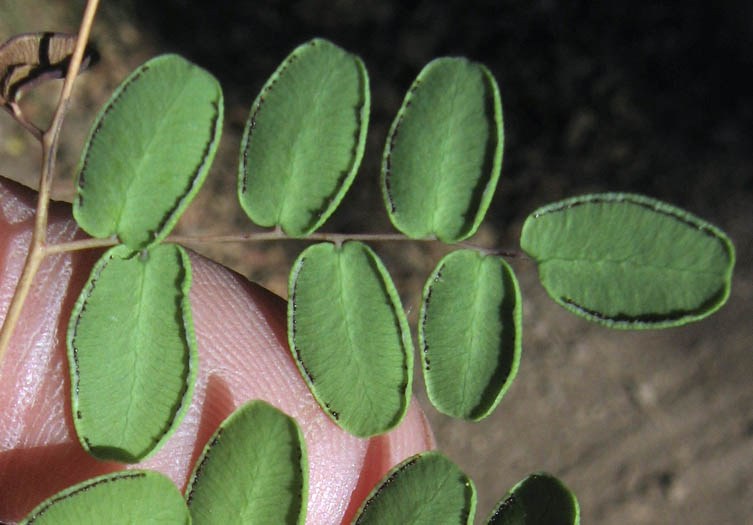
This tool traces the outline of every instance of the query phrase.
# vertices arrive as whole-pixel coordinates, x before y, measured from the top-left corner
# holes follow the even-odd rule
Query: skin
[[[193,282],[191,297],[200,362],[194,396],[186,417],[167,444],[152,457],[136,466],[97,461],[84,453],[75,434],[70,411],[70,384],[65,345],[65,336],[70,312],[100,252],[88,251],[50,256],[44,261],[38,273],[0,371],[0,522],[11,523],[18,521],[43,500],[67,486],[100,474],[130,468],[147,468],[165,472],[183,491],[194,462],[219,423],[238,407],[250,399],[263,399],[295,418],[304,432],[308,452],[310,484],[307,523],[349,523],[364,497],[390,468],[412,454],[435,447],[434,437],[418,405],[414,401],[403,423],[392,432],[372,439],[358,439],[339,429],[320,409],[301,378],[288,349],[285,332],[286,305],[284,300],[241,276],[192,252]],[[33,224],[36,193],[0,177],[0,323],[4,318],[14,289],[21,272]],[[72,220],[69,204],[55,204],[51,207],[48,243],[54,243],[85,237]]]

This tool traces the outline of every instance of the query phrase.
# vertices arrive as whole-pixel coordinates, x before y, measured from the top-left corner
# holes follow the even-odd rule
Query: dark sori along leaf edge
[[[535,212],[527,220],[521,237],[521,246],[539,265],[541,281],[558,304],[590,320],[596,321],[614,328],[658,328],[698,320],[721,308],[729,294],[731,275],[735,260],[733,245],[723,232],[685,211],[644,196],[612,194],[577,197],[561,203],[556,203]],[[166,55],[152,60],[133,73],[116,92],[108,104],[100,113],[84,150],[76,188],[81,192],[84,188],[84,171],[87,182],[90,178],[105,177],[105,183],[91,193],[77,196],[74,215],[84,229],[103,238],[115,234],[126,243],[114,249],[126,259],[138,264],[147,264],[157,253],[171,245],[160,245],[187,205],[193,200],[211,165],[219,140],[224,105],[218,82],[207,73],[175,55]],[[708,247],[697,248],[699,235],[716,246],[715,256],[703,259],[699,266],[676,268],[669,263],[661,267],[669,276],[693,271],[695,274],[713,274],[692,304],[679,304],[671,289],[658,296],[655,289],[647,290],[639,302],[630,302],[629,297],[609,297],[612,304],[598,299],[594,303],[578,302],[560,289],[578,290],[584,281],[579,276],[580,267],[593,263],[610,268],[609,280],[638,280],[636,276],[648,271],[655,259],[646,260],[627,252],[629,263],[626,271],[611,258],[614,248],[609,242],[598,244],[615,233],[607,225],[623,224],[625,204],[631,207],[628,217],[639,232],[651,227],[660,236],[681,239],[674,245],[670,243],[669,247],[652,245],[646,251],[640,240],[632,239],[630,246],[637,246],[636,251],[672,259],[673,250],[690,251],[689,259]],[[350,166],[348,176],[319,194],[324,195],[325,208],[317,212],[317,219],[304,219],[311,227],[289,227],[291,236],[309,236],[334,211],[355,176],[361,158],[367,128],[370,96],[368,91],[368,76],[361,60],[320,38],[298,48],[283,63],[270,79],[254,103],[243,140],[241,153],[241,169],[239,170],[239,195],[243,209],[252,217],[243,199],[248,187],[248,169],[255,161],[255,155],[265,155],[264,147],[260,154],[249,146],[250,130],[256,131],[260,106],[264,103],[263,94],[268,93],[282,77],[285,70],[296,60],[303,72],[308,65],[317,73],[325,66],[310,57],[317,58],[317,54],[300,52],[317,44],[319,48],[328,49],[356,67],[356,77],[361,79],[355,83],[360,86],[350,91],[357,94],[349,99],[352,108],[345,107],[351,118],[340,120],[330,131],[335,134],[339,128],[350,130],[346,134],[357,137],[356,143],[349,146],[353,156],[346,164]],[[402,219],[398,218],[395,192],[406,195],[400,201],[400,215],[411,216],[412,206],[419,217],[423,212],[424,203],[410,192],[418,191],[411,186],[411,158],[424,159],[436,142],[436,137],[411,131],[400,136],[401,154],[408,159],[400,170],[406,169],[395,179],[394,167],[391,163],[396,144],[397,126],[405,126],[401,133],[409,129],[412,118],[421,129],[421,113],[408,117],[409,110],[422,79],[428,76],[429,66],[447,64],[456,59],[439,59],[433,62],[419,75],[417,81],[408,93],[387,139],[385,157],[388,174],[382,180],[387,212],[394,225],[403,232]],[[432,238],[434,235],[449,242],[463,240],[475,231],[487,208],[499,174],[503,132],[499,92],[491,72],[478,64],[485,82],[494,89],[491,90],[494,103],[490,107],[485,98],[490,96],[485,89],[476,90],[475,96],[485,99],[478,107],[492,108],[492,115],[476,115],[476,127],[492,130],[484,133],[484,148],[490,143],[497,145],[482,155],[491,156],[494,160],[490,177],[488,173],[475,173],[480,179],[490,178],[481,201],[470,199],[460,211],[449,206],[447,213],[475,217],[471,228],[464,232],[449,234],[429,227]],[[313,335],[311,347],[314,355],[328,344],[321,344],[321,330],[332,330],[335,326],[347,333],[360,329],[375,329],[371,308],[368,312],[361,312],[362,309],[351,307],[340,312],[340,315],[329,315],[337,311],[324,309],[324,317],[312,325],[309,319],[300,317],[302,309],[310,312],[317,310],[317,303],[323,300],[322,292],[314,288],[310,299],[303,299],[306,294],[296,295],[296,300],[290,303],[288,326],[294,331],[300,330],[304,321],[310,324]],[[387,270],[380,263],[376,255],[366,245],[362,245],[369,255],[370,264],[379,268],[375,289],[381,288],[395,312],[385,317],[387,324],[400,325],[400,330],[395,336],[403,348],[402,364],[397,367],[409,375],[398,380],[396,388],[402,395],[410,399],[411,373],[412,372],[412,345],[404,314]],[[510,310],[512,317],[492,329],[492,333],[485,334],[494,352],[495,342],[504,338],[508,345],[512,331],[513,341],[512,365],[508,363],[509,377],[497,385],[493,403],[479,417],[470,417],[473,420],[485,417],[496,406],[517,371],[517,363],[520,355],[520,291],[511,268],[502,261],[505,278],[511,287],[515,299]],[[69,349],[72,369],[75,371],[75,381],[72,381],[72,395],[77,399],[80,393],[80,382],[78,380],[81,350],[71,342],[80,335],[79,330],[83,330],[84,336],[91,338],[93,347],[107,343],[107,334],[97,332],[97,309],[92,307],[88,314],[95,320],[91,323],[94,329],[80,323],[80,316],[86,308],[75,309],[71,319],[71,332],[69,333]],[[503,514],[500,509],[512,508],[516,506],[508,501],[521,498],[518,493],[542,479],[561,490],[573,510],[563,522],[577,524],[579,522],[579,509],[574,495],[558,480],[548,475],[534,474],[514,487],[507,500],[503,500],[488,519],[489,523],[507,523],[507,521],[496,521]],[[199,106],[203,112],[198,118],[203,122],[196,143],[188,144],[187,149],[164,152],[167,157],[150,154],[150,146],[164,140],[165,125],[168,131],[185,127],[187,122],[195,123],[195,111]],[[97,154],[103,156],[103,162],[124,166],[135,161],[143,172],[155,172],[160,175],[140,177],[136,184],[138,189],[135,201],[130,188],[123,188],[120,182],[113,178],[110,170],[89,171]],[[311,377],[311,357],[303,360],[296,344],[300,343],[297,337],[291,337],[292,354],[315,397],[336,423],[344,425],[331,406],[346,394],[335,393],[335,398],[318,394],[315,378]],[[430,297],[441,280],[441,263],[425,285],[422,317],[425,317],[418,332],[425,352],[429,346],[426,335],[426,320],[433,316],[441,321],[453,322],[452,308],[445,306],[439,313],[429,313]],[[188,277],[180,288],[187,314],[178,320],[174,315],[175,329],[182,334],[183,343],[187,347],[194,346],[193,326],[187,299],[190,290],[190,262],[181,248],[175,247],[185,267],[182,270]],[[135,121],[129,120],[131,110],[112,111],[115,104],[129,105],[121,99],[127,91],[138,92],[129,88],[137,83],[145,87],[142,92],[147,95],[134,95],[137,106],[143,97],[162,89],[163,100],[142,110]],[[582,240],[592,251],[582,254],[582,264],[550,270],[549,261],[558,261],[564,256],[557,251],[563,245],[562,239],[568,239],[568,234]],[[435,103],[430,117],[444,119],[447,123],[454,120],[470,121],[467,115],[457,115],[451,111],[459,111],[443,100],[441,80],[437,85],[427,82],[420,93],[430,93]],[[92,479],[46,500],[26,518],[29,522],[37,520],[41,514],[40,509],[63,509],[75,499],[72,494],[87,493],[89,490],[79,490],[82,487],[101,483]],[[414,488],[402,493],[390,490],[391,498],[398,498],[386,506],[412,505],[409,498],[427,490],[434,496],[443,499],[434,491],[441,489],[432,486],[433,476],[420,476],[412,481]],[[142,139],[146,147],[140,148],[142,156],[134,160],[134,149],[129,150],[127,140],[122,147],[108,139],[94,154],[90,148],[96,148],[96,141],[106,121],[115,130],[111,136],[126,135],[130,138]],[[442,455],[431,451],[407,460],[396,467],[381,482],[389,485],[409,470],[406,467],[421,463],[429,459],[447,464],[450,470],[458,468]],[[178,366],[185,366],[186,359],[193,362],[186,389],[188,398],[178,401],[178,413],[180,414],[167,424],[167,429],[162,436],[166,439],[156,439],[154,445],[160,444],[166,440],[167,436],[178,424],[189,401],[196,370],[195,357],[177,359]],[[115,226],[99,231],[94,218],[88,217],[81,209],[93,207],[93,211],[98,214],[97,207],[107,207],[116,202],[115,208],[120,210],[113,223]],[[174,65],[188,76],[185,82],[177,83],[169,71],[161,80],[156,72],[149,73],[152,85],[138,82],[154,65]],[[306,87],[315,92],[326,92],[329,89],[332,93],[339,89],[337,85],[329,85],[335,74],[308,76],[310,82]],[[317,118],[308,118],[305,110],[297,123],[303,131],[310,133],[312,143],[323,140],[316,126],[320,124]],[[407,400],[398,411],[399,418],[389,421],[390,424],[371,430],[355,430],[356,427],[342,427],[357,434],[378,435],[397,425],[407,410]],[[379,484],[364,503],[356,522],[360,523],[364,519],[363,512],[386,504],[380,500],[386,492],[379,488]],[[357,297],[359,279],[366,275],[362,269],[352,274],[356,286],[351,292],[341,285],[341,293],[333,299],[344,303]],[[166,193],[161,190],[167,176],[174,186],[172,202],[178,202],[156,208],[151,203]],[[275,140],[286,140],[272,128],[266,131],[265,145],[273,151],[284,151],[284,145],[274,143]],[[79,303],[83,305],[90,297],[102,270],[93,273]],[[583,226],[570,216],[558,218],[578,208],[597,214],[586,217]],[[148,297],[148,292],[123,308],[135,308],[140,311],[156,299]],[[183,168],[169,173],[155,169],[168,160],[179,164],[183,160]],[[303,253],[299,265],[294,265],[290,287],[296,288],[303,263]],[[87,449],[117,450],[117,446],[105,443],[99,447],[87,447],[88,438],[80,436]],[[186,97],[180,102],[188,83],[196,81],[196,94]],[[461,349],[460,354],[468,359],[474,355],[475,343],[471,336],[471,347]],[[452,130],[457,136],[451,135],[449,140],[467,140],[462,126]],[[467,511],[465,521],[471,522],[475,511],[475,494]],[[71,52],[70,41],[61,36],[54,37],[69,54]],[[539,219],[544,217],[557,219],[538,230],[533,226],[542,224]],[[304,179],[295,181],[304,189],[319,182]],[[302,511],[297,521],[305,520],[306,501],[299,501],[298,506]],[[14,86],[29,88],[24,78],[15,76]],[[131,211],[132,219],[123,219],[123,211],[126,206],[134,206]],[[336,252],[347,246],[353,247],[361,243],[335,243]],[[140,121],[149,122],[150,117],[158,120],[157,125],[139,126]],[[405,233],[418,239],[426,236],[424,233],[416,234],[408,227]],[[429,359],[422,354],[424,371],[428,373],[430,369]],[[147,453],[133,456],[135,462],[157,450],[147,449]],[[176,110],[170,113],[169,121],[163,116],[165,106]],[[488,168],[488,162],[477,162],[475,170]],[[8,91],[2,103],[14,100],[15,95]],[[464,477],[461,484],[472,489],[472,481]],[[12,42],[0,47],[2,53],[12,49]],[[149,339],[152,327],[145,327],[144,341]],[[140,394],[147,397],[161,394],[146,390]],[[137,210],[151,209],[151,219]],[[497,141],[488,141],[489,134],[497,134]],[[320,109],[309,103],[311,114]],[[197,105],[194,100],[200,95],[204,102]],[[295,94],[295,80],[286,89],[292,89]],[[188,152],[193,149],[192,157],[185,163]],[[239,417],[240,408],[228,420]],[[451,62],[466,67],[470,62]],[[49,76],[60,76],[60,71],[52,71]],[[461,403],[468,394],[459,392]],[[474,310],[480,307],[477,300],[470,309]],[[342,262],[336,262],[334,266],[343,269]],[[123,460],[125,456],[104,456]],[[460,256],[460,250],[447,257]],[[506,350],[506,360],[510,359],[509,349]],[[664,309],[661,314],[656,314],[660,306]],[[504,301],[504,295],[493,300]],[[30,39],[31,42],[40,42],[36,37]],[[496,359],[492,351],[491,364]],[[298,431],[302,447],[306,448]],[[154,169],[150,169],[149,162],[154,163]],[[275,89],[282,90],[282,82]],[[556,272],[565,272],[565,278]],[[374,366],[379,370],[380,360]],[[117,480],[119,474],[110,475]],[[288,103],[295,103],[295,96]],[[6,67],[0,59],[0,67]],[[305,461],[305,453],[299,454]],[[431,220],[437,221],[436,213]],[[133,380],[134,386],[141,381]],[[432,381],[427,377],[427,386]],[[470,210],[476,205],[475,213]],[[433,91],[426,91],[429,85]],[[578,243],[564,243],[568,246]],[[678,314],[684,308],[686,313]],[[312,301],[311,306],[304,302]],[[447,115],[443,113],[448,106]],[[306,484],[306,475],[304,475],[304,485]],[[457,222],[456,218],[447,219]]]

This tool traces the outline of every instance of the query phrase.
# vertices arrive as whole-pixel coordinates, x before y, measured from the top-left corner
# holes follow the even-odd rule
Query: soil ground
[[[540,205],[568,196],[597,191],[630,191],[650,195],[681,206],[726,230],[736,244],[738,259],[730,301],[719,313],[702,322],[664,331],[634,332],[612,331],[571,316],[546,297],[531,262],[512,260],[524,295],[524,351],[518,378],[496,412],[481,424],[458,423],[436,413],[418,392],[436,431],[440,448],[458,462],[477,484],[481,517],[517,481],[532,471],[546,470],[562,478],[579,497],[584,524],[741,524],[753,521],[753,264],[753,8],[749,2],[725,0],[714,3],[688,0],[676,8],[653,2],[596,3],[518,0],[375,2],[303,0],[292,2],[216,0],[207,2],[129,0],[103,3],[93,34],[103,58],[98,66],[81,78],[64,132],[55,196],[70,200],[74,166],[96,110],[131,69],[154,54],[176,51],[213,72],[222,81],[226,99],[226,123],[222,145],[208,182],[180,224],[182,233],[245,231],[254,229],[234,202],[238,142],[249,108],[263,82],[295,45],[319,35],[362,56],[372,78],[372,121],[368,146],[358,180],[325,230],[345,232],[389,231],[377,184],[379,160],[387,130],[407,87],[424,64],[436,56],[463,55],[486,64],[497,78],[503,98],[506,144],[502,178],[489,215],[474,243],[514,249],[525,216]],[[194,247],[285,296],[288,267],[303,244]],[[17,33],[44,30],[75,32],[83,1],[8,0],[0,5],[0,41]],[[422,281],[447,247],[418,244],[377,244],[375,248],[391,270],[410,315],[415,318]],[[0,174],[34,185],[39,150],[7,116],[0,118]],[[50,110],[56,87],[44,87],[26,101],[40,119]]]

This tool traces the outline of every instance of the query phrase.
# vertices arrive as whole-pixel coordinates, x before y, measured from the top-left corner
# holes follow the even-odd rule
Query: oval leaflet
[[[84,148],[76,178],[76,193],[73,210],[76,221],[86,232],[95,237],[116,236],[133,250],[146,248],[159,242],[168,234],[203,183],[213,159],[221,134],[223,118],[223,96],[218,82],[212,75],[177,55],[163,55],[147,61],[124,80],[98,115]]]
[[[144,470],[132,470],[112,473],[90,479],[60,491],[40,504],[22,521],[20,525],[56,525],[65,524],[88,525],[130,525],[134,523],[165,523],[190,525],[191,517],[180,493],[171,480],[159,472]]]
[[[504,499],[500,501],[487,518],[488,525],[580,525],[580,511],[578,502],[575,496],[562,481],[547,473],[536,473],[530,475],[515,485]]]
[[[474,234],[479,226],[491,201],[500,173],[504,137],[500,95],[495,79],[483,65],[460,58],[446,58],[434,59],[421,71],[406,95],[388,134],[382,164],[381,187],[391,221],[398,230],[412,238],[436,237],[444,242],[458,242]]]
[[[370,110],[370,96],[368,75],[361,59],[322,39],[315,39],[296,48],[282,63],[269,79],[252,105],[242,141],[238,185],[238,194],[241,206],[252,221],[263,226],[279,225],[288,235],[299,237],[307,235],[321,226],[338,205],[355,177],[363,155]]]
[[[410,400],[413,368],[411,340],[407,322],[397,293],[387,271],[372,250],[360,242],[348,242],[339,247],[325,242],[311,246],[299,255],[290,272],[288,311],[288,337],[291,350],[304,379],[322,408],[341,428],[359,437],[368,437],[383,433],[395,427],[404,417]]]
[[[735,259],[734,248],[727,236],[717,228],[681,209],[640,195],[616,193],[605,193],[572,198],[540,208],[526,219],[521,236],[521,248],[537,261],[540,280],[551,297],[567,309],[590,320],[615,328],[632,329],[658,328],[679,325],[704,318],[722,306],[728,298]]]
[[[474,483],[450,460],[439,452],[429,451],[414,456],[405,460],[389,471],[361,505],[352,523],[356,525],[377,524],[402,524],[406,525],[435,524],[454,524],[469,525],[473,523],[476,504],[476,495]]]
[[[133,463],[149,457],[166,441],[183,418],[192,396],[197,366],[197,353],[189,300],[191,281],[190,261],[184,249],[176,245],[169,244],[155,246],[147,252],[135,253],[122,245],[110,249],[97,262],[73,309],[67,335],[68,358],[71,377],[73,422],[80,441],[85,450],[99,459]]]
[[[308,493],[308,467],[305,444],[300,428],[294,420],[266,402],[257,400],[246,403],[227,418],[209,440],[192,473],[186,492],[186,499],[194,521],[202,524],[225,523],[263,524],[281,522],[301,525],[305,522]]]
[[[510,266],[499,257],[470,250],[457,250],[443,258],[429,277],[424,288],[418,332],[427,395],[434,406],[441,412],[450,416],[475,421],[485,418],[496,407],[516,375],[521,353],[522,321],[521,296],[517,280]]]

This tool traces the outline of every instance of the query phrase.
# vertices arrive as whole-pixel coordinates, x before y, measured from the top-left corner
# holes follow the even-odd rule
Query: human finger
[[[361,500],[390,467],[406,457],[433,446],[433,436],[420,410],[414,402],[402,426],[390,433],[370,440],[358,439],[340,430],[321,410],[301,378],[287,346],[285,334],[285,301],[225,268],[191,252],[193,275],[191,301],[199,354],[199,368],[192,402],[184,419],[166,445],[150,459],[127,468],[150,468],[163,471],[183,490],[195,461],[218,424],[236,408],[251,399],[264,399],[295,418],[302,427],[309,456],[310,486],[307,523],[336,523],[351,518]],[[94,460],[80,448],[70,414],[70,385],[65,347],[65,333],[70,312],[97,255],[85,252],[49,256],[41,266],[0,372],[0,521],[10,521],[19,519],[42,500],[66,486],[103,473],[122,469],[125,465]],[[4,318],[12,291],[20,275],[33,221],[34,194],[13,183],[0,180],[0,321]],[[82,236],[71,219],[69,206],[57,205],[50,211],[49,242],[61,242]]]

